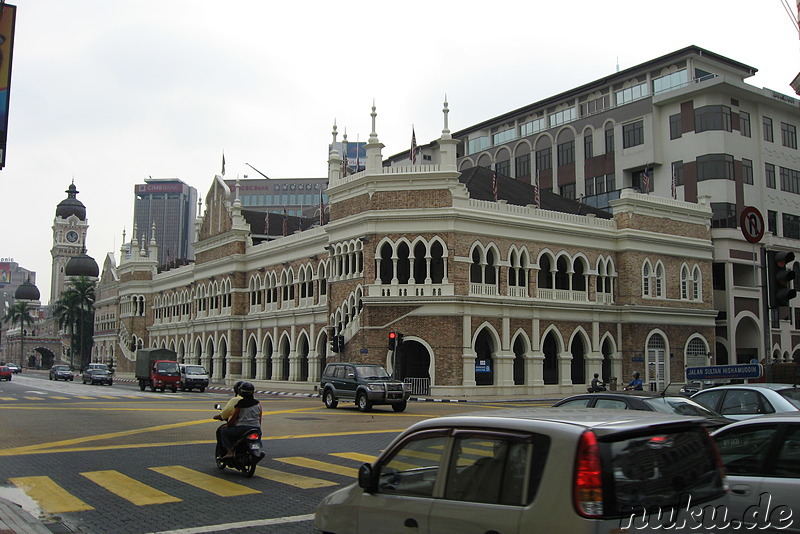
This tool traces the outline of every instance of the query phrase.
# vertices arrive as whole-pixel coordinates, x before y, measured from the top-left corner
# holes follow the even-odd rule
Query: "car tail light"
[[[601,462],[599,448],[594,432],[587,431],[582,434],[578,446],[575,465],[575,475],[573,492],[574,496],[574,502],[576,509],[581,516],[589,518],[598,518],[603,516],[603,500]]]
[[[247,436],[247,439],[254,440],[258,440],[259,438],[258,434],[256,433],[252,433]]]

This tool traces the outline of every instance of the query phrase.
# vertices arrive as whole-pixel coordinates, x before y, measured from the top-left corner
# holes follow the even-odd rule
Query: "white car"
[[[730,419],[741,420],[766,414],[800,411],[800,389],[790,384],[766,383],[752,383],[720,386],[701,391],[693,395],[691,399]]]
[[[509,534],[549,533],[662,532],[671,519],[684,527],[669,532],[697,532],[689,512],[703,518],[702,507],[722,505],[725,495],[724,476],[717,452],[702,419],[633,410],[526,408],[431,419],[414,424],[398,436],[373,463],[361,466],[357,483],[334,492],[321,501],[314,520],[314,532],[330,534],[363,534],[438,533],[483,534],[490,532]]]
[[[800,533],[800,501],[798,497],[800,489],[800,412],[766,415],[739,421],[716,431],[713,435],[720,451],[730,489],[727,508],[730,516],[748,519],[742,531],[763,532],[785,532]],[[760,512],[744,514],[747,510]]]

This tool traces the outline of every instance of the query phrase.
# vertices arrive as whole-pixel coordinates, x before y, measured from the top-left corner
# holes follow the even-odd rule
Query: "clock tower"
[[[80,254],[85,245],[88,223],[86,216],[86,209],[82,202],[76,198],[78,192],[73,182],[66,191],[67,197],[58,204],[52,228],[53,232],[51,284],[50,304],[52,305],[60,296],[65,287],[65,267],[71,258]]]

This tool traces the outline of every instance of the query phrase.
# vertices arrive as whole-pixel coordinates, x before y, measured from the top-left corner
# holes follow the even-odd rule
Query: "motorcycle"
[[[257,464],[265,457],[265,453],[261,449],[261,435],[256,429],[247,432],[235,442],[232,448],[234,455],[232,458],[223,458],[226,453],[225,448],[217,441],[215,452],[215,461],[217,468],[221,470],[227,467],[241,471],[248,478],[252,477],[256,469]],[[217,410],[221,410],[221,405],[214,405]],[[226,425],[221,425],[220,428],[224,427]]]

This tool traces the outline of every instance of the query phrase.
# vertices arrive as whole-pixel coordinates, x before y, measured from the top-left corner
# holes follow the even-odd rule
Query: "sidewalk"
[[[55,532],[69,532],[65,530],[49,530],[42,521],[36,518],[19,506],[1,497],[0,498],[0,534],[52,534]],[[58,526],[63,526],[59,523]]]

